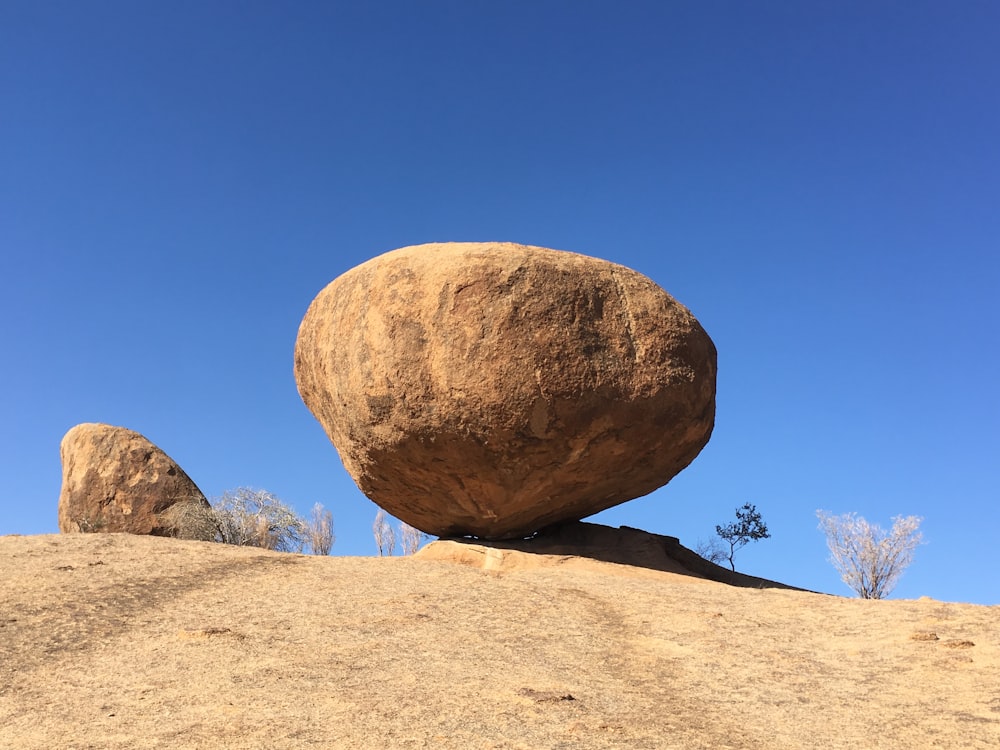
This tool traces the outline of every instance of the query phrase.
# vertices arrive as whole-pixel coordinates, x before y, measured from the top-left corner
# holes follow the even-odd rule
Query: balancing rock
[[[447,243],[407,247],[381,255],[342,274],[318,294],[301,322],[295,352],[295,375],[300,396],[325,430],[353,479],[369,498],[399,519],[430,534],[498,539],[527,536],[544,527],[584,517],[648,493],[666,483],[693,460],[711,436],[715,411],[716,349],[692,314],[647,277],[620,265],[573,253],[507,243]]]
[[[208,501],[191,479],[169,456],[143,436],[126,428],[96,423],[86,423],[75,426],[66,433],[60,445],[63,479],[58,508],[58,523],[61,532],[117,532],[207,540],[215,537],[214,519]]]

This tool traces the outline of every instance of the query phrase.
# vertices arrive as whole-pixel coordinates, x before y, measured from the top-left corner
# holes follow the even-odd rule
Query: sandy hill
[[[564,554],[541,555],[442,542],[419,558],[320,558],[158,538],[117,535],[0,537],[0,748],[695,748],[995,748],[1000,746],[1000,608],[931,601],[864,601],[771,587],[736,587],[678,568],[671,572]]]

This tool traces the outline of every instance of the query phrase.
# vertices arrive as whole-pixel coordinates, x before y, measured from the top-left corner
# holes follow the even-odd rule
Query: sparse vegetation
[[[893,519],[893,528],[887,532],[878,525],[869,522],[853,513],[835,516],[819,509],[817,514],[831,554],[830,560],[841,576],[843,581],[863,599],[883,599],[894,589],[901,575],[912,562],[916,547],[922,542],[922,535],[919,530],[922,518],[915,516],[898,516]]]
[[[161,520],[173,533],[176,538],[203,541],[214,541],[218,539],[221,532],[216,512],[213,508],[203,503],[200,496],[196,502],[179,502],[171,506],[161,514]]]
[[[276,551],[298,552],[303,549],[306,539],[307,529],[306,524],[291,508],[270,492],[242,487],[227,491],[212,503],[218,526],[218,539],[225,543],[243,546],[253,546]]]
[[[699,540],[694,551],[701,557],[719,566],[729,558],[720,540],[715,537],[707,541]]]
[[[380,556],[393,556],[398,545],[403,556],[415,554],[428,535],[416,528],[402,521],[398,521],[398,530],[393,528],[392,521],[396,519],[380,508],[376,514],[373,524],[373,533]]]
[[[400,521],[399,526],[399,533],[402,555],[412,555],[417,551],[427,534],[404,522]]]
[[[324,508],[322,504],[316,503],[313,507],[310,518],[306,526],[306,539],[311,552],[315,555],[329,555],[335,540],[332,512]]]
[[[380,556],[393,556],[396,543],[396,535],[389,521],[390,516],[381,508],[377,512],[373,525],[373,530],[374,536],[378,550]]]
[[[100,517],[93,519],[86,517],[75,520],[80,533],[96,533],[102,531],[106,525],[106,521]]]
[[[736,509],[736,521],[722,526],[716,525],[716,533],[729,546],[728,553],[723,549],[721,553],[724,560],[728,560],[734,573],[735,571],[734,558],[735,552],[745,546],[751,541],[770,538],[767,526],[763,521],[761,515],[753,504],[746,503],[741,507]]]

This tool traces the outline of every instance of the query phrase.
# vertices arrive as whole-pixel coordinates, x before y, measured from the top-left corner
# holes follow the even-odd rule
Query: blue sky
[[[893,595],[1000,604],[994,536],[1000,525],[1000,315],[996,309],[1000,280],[1000,6],[991,2],[378,2],[7,2],[0,17],[0,533],[54,533],[60,484],[59,441],[74,424],[97,420],[140,431],[176,459],[209,497],[243,484],[270,490],[304,513],[318,501],[334,512],[338,554],[374,554],[373,506],[352,484],[324,433],[297,397],[291,358],[298,325],[314,294],[342,272],[384,251],[421,242],[505,240],[575,251],[621,263],[648,275],[693,311],[719,349],[718,414],[713,439],[694,463],[666,487],[593,519],[677,536],[691,548],[746,501],[757,504],[773,536],[737,553],[738,569],[833,594],[850,594],[829,564],[814,510],[854,511],[886,526],[895,514],[921,514],[927,543]]]

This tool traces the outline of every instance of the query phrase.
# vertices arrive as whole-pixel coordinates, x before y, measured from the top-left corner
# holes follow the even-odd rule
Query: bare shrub
[[[99,516],[93,519],[86,517],[80,518],[75,521],[80,532],[83,533],[95,533],[103,530],[107,525],[106,520]]]
[[[335,539],[332,512],[323,508],[323,504],[317,503],[313,507],[310,518],[306,527],[306,538],[312,553],[316,555],[329,555]]]
[[[377,513],[373,525],[373,532],[380,556],[392,556],[394,552],[396,543],[396,538],[395,533],[389,521],[389,516],[384,510],[380,508]]]
[[[160,519],[176,538],[191,540],[208,541],[215,541],[219,535],[219,524],[215,512],[212,507],[201,502],[177,502],[160,514]]]
[[[423,532],[401,521],[399,524],[399,533],[401,549],[403,555],[412,555],[417,551],[427,535]]]
[[[708,541],[699,540],[695,548],[694,552],[704,559],[714,564],[719,565],[728,560],[728,553],[723,547],[720,539],[712,539]]]
[[[305,542],[306,524],[292,509],[270,492],[243,487],[227,491],[213,502],[213,507],[218,524],[218,539],[223,542],[241,546],[252,546],[279,551],[301,551]]]
[[[883,599],[893,590],[901,575],[912,562],[915,550],[923,539],[919,529],[922,518],[916,516],[894,517],[892,530],[888,532],[853,513],[836,516],[820,510],[817,514],[831,554],[830,560],[841,576],[843,581],[863,599]]]

